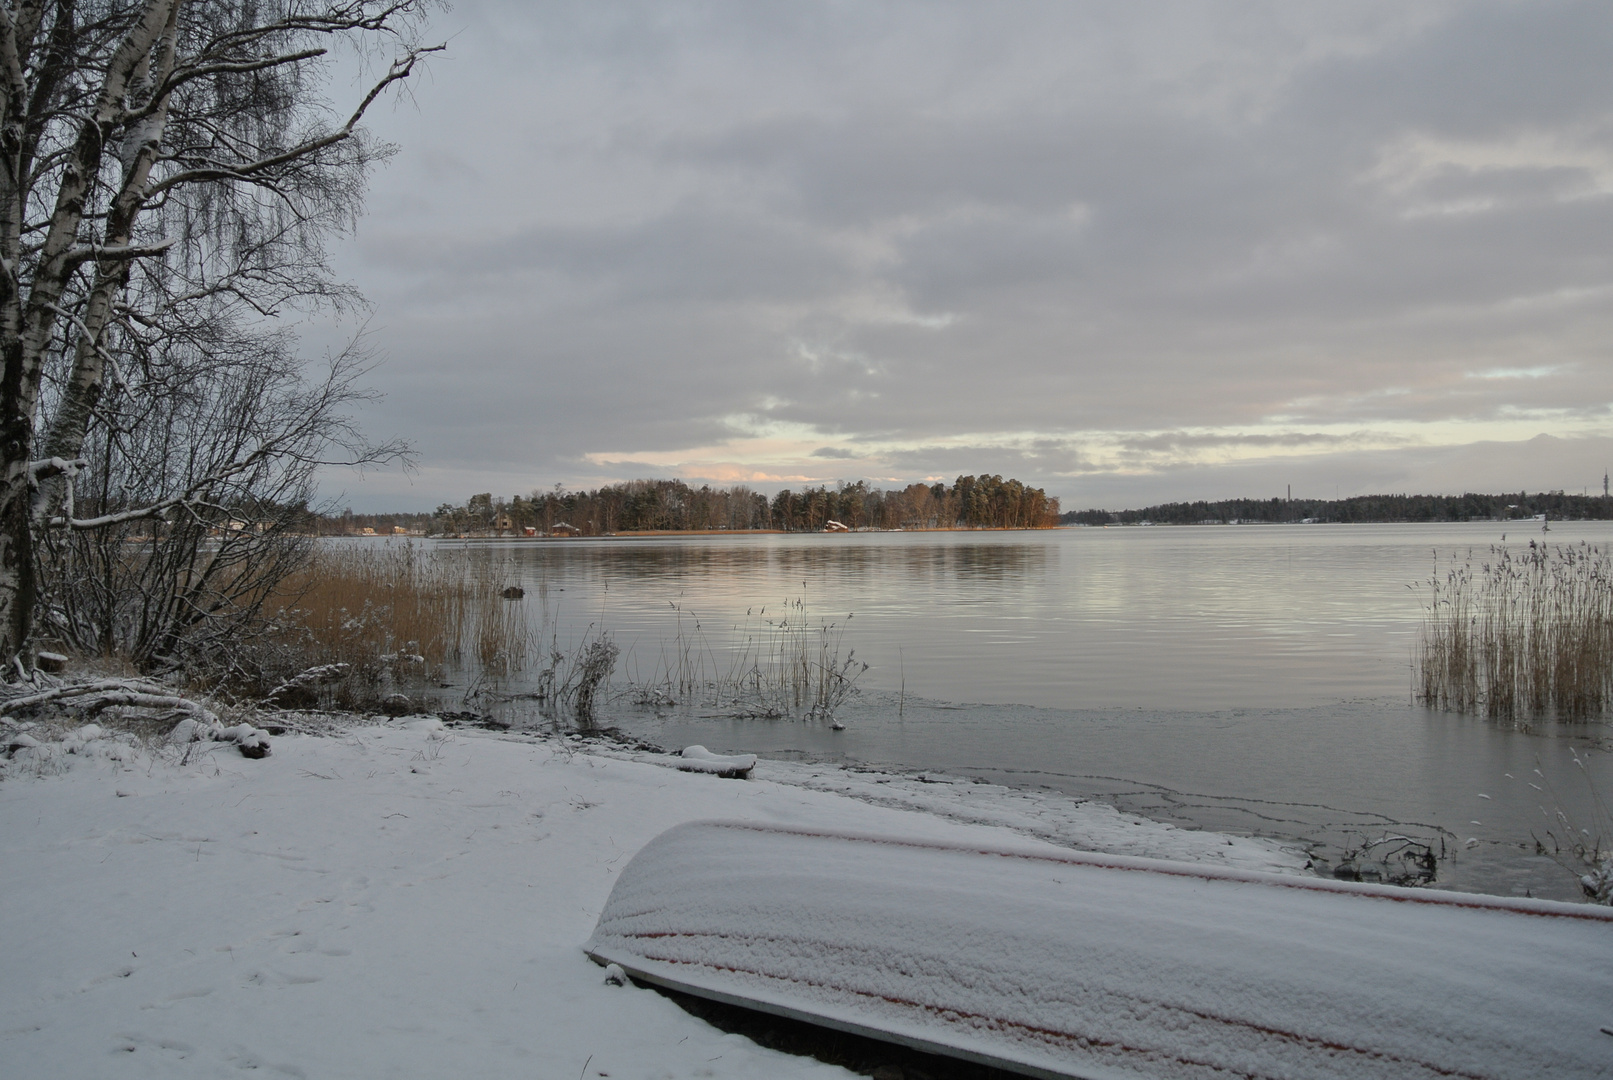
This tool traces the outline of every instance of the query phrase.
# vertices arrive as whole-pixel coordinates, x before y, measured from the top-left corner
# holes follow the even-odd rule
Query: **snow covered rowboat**
[[[1119,1078],[1528,1078],[1613,1076],[1613,911],[1584,906],[1327,881],[1027,846],[992,849],[734,823],[704,822],[676,826],[648,844],[624,867],[585,949],[599,963],[614,962],[640,979],[710,998],[1042,1077]]]

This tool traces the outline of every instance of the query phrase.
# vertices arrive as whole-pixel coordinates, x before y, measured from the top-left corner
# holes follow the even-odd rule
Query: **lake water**
[[[1441,857],[1438,883],[1450,887],[1577,899],[1573,878],[1533,848],[1559,808],[1586,826],[1596,822],[1592,791],[1613,792],[1608,724],[1545,726],[1534,732],[1415,707],[1411,700],[1411,657],[1422,613],[1415,584],[1434,573],[1434,555],[1484,555],[1493,543],[1613,541],[1613,523],[1554,523],[1548,536],[1528,522],[1443,525],[1143,527],[1030,532],[735,536],[475,543],[490,572],[527,588],[526,610],[565,649],[604,627],[623,649],[617,676],[652,682],[676,657],[719,673],[785,609],[834,626],[839,647],[869,665],[840,713],[844,731],[820,722],[734,718],[721,709],[636,706],[622,694],[601,711],[600,722],[670,749],[698,741],[716,750],[970,776],[1003,784],[1100,797],[1156,819],[1302,842],[1333,863],[1365,842],[1401,835],[1431,845]],[[505,712],[534,722],[517,700]]]

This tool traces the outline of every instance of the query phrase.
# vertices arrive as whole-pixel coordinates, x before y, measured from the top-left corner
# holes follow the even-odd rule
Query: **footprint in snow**
[[[243,980],[244,986],[275,987],[307,985],[323,981],[324,977],[320,975],[288,973],[262,970],[256,970],[246,975]]]
[[[125,966],[91,979],[79,987],[79,993],[86,992],[104,983],[115,980],[128,978],[134,974],[137,968],[133,966]]]
[[[194,1047],[181,1041],[163,1038],[154,1038],[136,1033],[124,1033],[113,1035],[114,1046],[111,1052],[114,1056],[137,1053],[142,1050],[160,1050],[175,1054],[182,1058],[188,1057],[195,1052]]]
[[[161,1001],[148,1003],[140,1006],[141,1010],[164,1009],[169,1009],[179,1002],[208,996],[213,993],[214,987],[201,987],[170,995]]]
[[[225,1060],[239,1070],[246,1071],[266,1070],[299,1080],[306,1080],[306,1071],[294,1065],[269,1062],[242,1047],[232,1047]]]

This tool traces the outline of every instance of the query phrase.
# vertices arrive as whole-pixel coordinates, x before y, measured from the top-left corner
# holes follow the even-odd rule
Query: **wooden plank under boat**
[[[1039,1077],[1132,1078],[1526,1078],[1613,1076],[1613,910],[1589,906],[1361,884],[1026,846],[972,846],[731,822],[677,825],[650,842],[623,869],[585,949],[597,962],[618,964],[635,978],[693,994]]]

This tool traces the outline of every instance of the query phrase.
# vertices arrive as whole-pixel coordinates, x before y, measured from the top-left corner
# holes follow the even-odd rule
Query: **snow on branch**
[[[191,483],[184,492],[141,507],[85,519],[74,518],[71,513],[50,518],[48,524],[54,527],[67,527],[80,530],[101,528],[142,519],[165,518],[168,511],[179,507],[194,512],[196,508],[224,509],[201,497],[200,493],[214,486],[258,467],[267,459],[283,454],[283,449],[273,442],[260,446],[241,459]]]
[[[14,729],[20,725],[5,714],[33,706],[56,703],[88,715],[118,706],[162,710],[185,715],[168,736],[171,745],[206,741],[235,743],[244,757],[263,758],[271,753],[269,733],[246,722],[227,727],[211,709],[169,688],[136,678],[94,680],[64,685],[33,693],[22,693],[0,700],[0,725]]]
[[[339,662],[311,667],[282,682],[267,694],[263,700],[282,707],[302,702],[316,701],[319,687],[339,681],[351,672],[351,664]]]
[[[0,701],[0,716],[28,707],[54,702],[67,704],[93,712],[116,705],[166,709],[185,713],[207,724],[218,724],[217,715],[199,703],[175,693],[172,688],[136,679],[106,679],[65,685],[37,692],[20,694]]]
[[[58,457],[45,459],[31,462],[28,467],[29,474],[34,481],[45,480],[61,474],[70,478],[75,477],[82,470],[89,468],[90,462],[85,458],[65,459]]]
[[[130,260],[162,254],[178,243],[178,238],[168,238],[152,244],[142,245],[121,245],[107,246],[95,244],[82,245],[72,248],[62,256],[67,266],[74,266],[91,260],[104,261]],[[55,308],[54,304],[46,303],[48,307]]]
[[[244,483],[257,471],[278,466],[361,466],[387,460],[410,460],[406,445],[394,442],[377,446],[344,440],[341,429],[343,421],[331,411],[357,396],[347,384],[358,369],[351,349],[333,362],[331,373],[297,402],[295,411],[277,419],[275,431],[238,432],[233,445],[218,456],[233,456],[208,472],[186,483],[180,491],[145,505],[86,518],[76,517],[70,501],[63,508],[63,512],[39,519],[43,526],[81,530],[97,529],[145,519],[169,520],[170,511],[190,513],[202,524],[209,524],[197,511],[210,510],[227,517],[234,511],[213,493],[223,485]],[[333,445],[341,447],[342,453],[319,452]]]
[[[66,527],[82,530],[102,528],[143,519],[165,518],[168,511],[176,507],[185,507],[194,502],[187,494],[162,500],[147,506],[85,519],[76,518],[69,515],[52,517],[48,523],[54,527]]]

